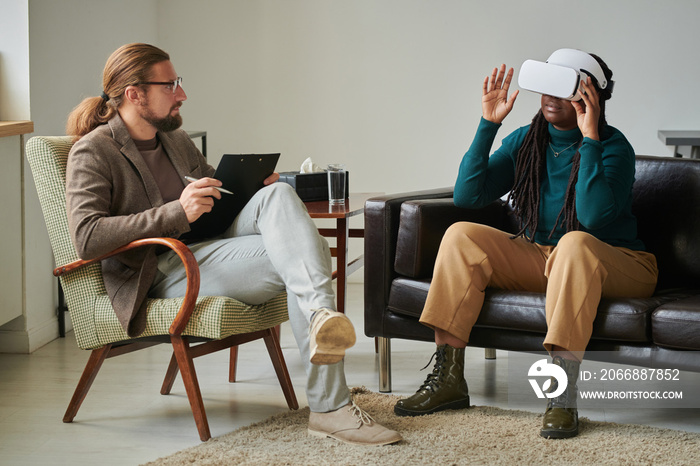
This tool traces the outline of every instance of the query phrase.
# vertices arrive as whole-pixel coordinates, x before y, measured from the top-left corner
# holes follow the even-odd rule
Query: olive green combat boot
[[[464,348],[454,348],[448,345],[439,345],[434,355],[436,362],[432,372],[414,395],[408,398],[399,400],[394,407],[395,414],[399,416],[415,416],[429,414],[448,409],[469,408],[468,386],[464,376]]]
[[[565,391],[557,397],[549,399],[543,421],[543,426],[540,432],[541,437],[558,439],[574,437],[578,434],[577,387],[577,383],[580,366],[580,362],[566,359],[556,356],[554,356],[552,363],[562,368],[566,372],[568,383]],[[552,385],[550,393],[557,390],[557,382],[555,378],[552,378]]]

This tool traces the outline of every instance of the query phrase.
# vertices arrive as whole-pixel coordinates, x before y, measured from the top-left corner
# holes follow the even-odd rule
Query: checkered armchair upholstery
[[[71,240],[67,223],[65,182],[67,157],[72,145],[71,137],[33,137],[27,142],[26,152],[34,178],[57,267],[79,260]],[[116,317],[104,287],[99,262],[60,276],[79,348],[92,349],[111,343],[129,339]],[[282,294],[261,305],[251,306],[227,297],[213,296],[199,297],[194,311],[182,335],[221,339],[236,334],[256,331],[273,327],[287,321],[286,295]],[[182,298],[170,299],[152,299],[148,301],[148,313],[147,326],[143,336],[168,335],[170,326],[182,304]]]
[[[98,373],[105,359],[140,350],[156,344],[172,343],[173,352],[160,393],[166,395],[170,393],[177,374],[181,374],[201,441],[207,441],[211,436],[193,361],[194,358],[226,349],[230,349],[229,382],[235,382],[238,345],[263,338],[289,408],[298,410],[298,404],[280,346],[276,326],[288,320],[285,292],[261,305],[251,306],[227,297],[215,296],[196,296],[199,289],[199,270],[193,255],[184,244],[171,238],[147,238],[129,243],[115,252],[151,244],[161,244],[174,250],[183,262],[188,278],[187,292],[183,298],[171,299],[152,299],[147,302],[147,327],[139,339],[129,339],[116,317],[105,289],[99,259],[87,261],[79,259],[70,238],[67,219],[65,183],[67,161],[72,142],[70,137],[33,137],[27,142],[26,151],[47,227],[57,267],[53,272],[60,278],[78,344],[82,348],[91,350],[89,359],[63,419],[67,423],[72,422]]]

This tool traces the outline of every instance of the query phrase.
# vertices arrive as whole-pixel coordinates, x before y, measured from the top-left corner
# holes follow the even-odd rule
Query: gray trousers
[[[258,191],[239,214],[227,232],[215,239],[191,244],[190,248],[199,263],[201,281],[200,292],[201,296],[227,296],[248,304],[258,304],[268,301],[286,289],[290,322],[307,374],[306,394],[312,412],[329,412],[340,408],[350,402],[350,393],[345,379],[343,362],[332,365],[317,366],[310,363],[309,336],[311,309],[325,308],[336,309],[331,279],[331,257],[328,243],[319,234],[304,205],[290,186],[283,183],[275,183]],[[184,267],[175,253],[171,251],[159,255],[159,273],[148,295],[155,298],[184,297],[186,283]]]

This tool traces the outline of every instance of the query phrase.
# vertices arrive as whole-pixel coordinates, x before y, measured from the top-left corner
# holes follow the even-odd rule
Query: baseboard
[[[14,353],[25,354],[29,353],[29,339],[26,331],[0,331],[0,353]]]
[[[59,337],[57,318],[53,318],[46,321],[41,325],[35,327],[27,331],[0,331],[0,353],[8,353],[29,354]]]

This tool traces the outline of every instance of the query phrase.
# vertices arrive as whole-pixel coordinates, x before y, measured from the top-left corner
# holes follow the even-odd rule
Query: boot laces
[[[432,364],[433,359],[436,359],[435,365],[432,372],[428,375],[426,379],[423,383],[419,388],[418,391],[425,390],[430,390],[434,392],[438,387],[439,376],[442,369],[445,358],[445,352],[443,348],[438,348],[433,354],[427,364],[420,371],[424,370]]]
[[[566,408],[568,404],[568,394],[566,390],[562,394],[557,397],[552,398],[548,398],[547,409],[558,408]],[[552,378],[551,388],[547,392],[551,393],[557,390],[558,386],[558,381],[554,378]]]
[[[348,409],[352,415],[358,418],[358,425],[364,424],[371,425],[374,421],[371,415],[364,411],[357,405],[354,400],[351,400],[351,405]]]
[[[563,362],[557,365],[564,368],[567,373],[567,387],[565,391],[557,397],[548,399],[547,409],[558,408],[565,408],[567,409],[576,408],[577,394],[578,391],[576,383],[577,376],[575,373],[572,377]],[[552,377],[551,389],[547,391],[551,393],[557,390],[558,386],[558,382],[556,378]],[[554,359],[558,358],[563,361],[563,359],[557,356]]]

